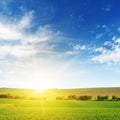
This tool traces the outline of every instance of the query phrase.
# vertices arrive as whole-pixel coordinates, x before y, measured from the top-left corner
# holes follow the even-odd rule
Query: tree
[[[74,95],[69,95],[68,98],[70,100],[76,100],[78,98]]]
[[[105,101],[109,100],[109,96],[99,96],[101,95],[97,96],[97,100],[100,101]]]
[[[80,96],[79,95],[78,100],[92,100],[92,96],[88,96],[86,95],[84,96]]]

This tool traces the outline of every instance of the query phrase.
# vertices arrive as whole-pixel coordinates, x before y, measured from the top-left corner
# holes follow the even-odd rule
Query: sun
[[[44,83],[40,81],[38,82],[34,84],[33,83],[32,90],[33,88],[36,92],[40,93],[42,93],[49,87],[47,85],[43,84]]]
[[[30,88],[40,93],[44,92],[46,89],[56,88],[57,85],[57,87],[62,84],[60,84],[61,82],[59,81],[58,83],[58,77],[59,79],[58,75],[59,77],[59,73],[54,67],[53,68],[54,64],[51,68],[48,64],[48,66],[44,65],[46,66],[37,67],[40,65],[33,65],[35,66],[27,71],[29,72],[25,72],[25,78],[27,78],[27,80],[23,80],[27,82],[26,83],[24,82],[23,81],[21,85],[25,87],[23,88]]]
[[[36,89],[34,90],[38,93],[42,93],[46,90],[44,89]]]
[[[45,91],[46,90],[50,88],[52,88],[52,83],[51,85],[49,80],[37,80],[39,81],[35,81],[37,82],[32,85],[32,86],[34,90],[38,93],[44,93]]]
[[[44,87],[42,88],[34,88],[36,92],[41,93],[42,93],[47,89],[49,89]]]

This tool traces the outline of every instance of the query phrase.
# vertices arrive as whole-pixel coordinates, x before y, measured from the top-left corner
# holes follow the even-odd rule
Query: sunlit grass
[[[65,101],[57,100],[59,101],[53,100],[18,100],[4,99],[0,99],[0,105],[1,103],[0,110],[0,119],[3,120],[44,120],[120,120],[120,103],[118,102],[106,102],[88,101],[70,101],[72,100]],[[16,107],[8,106],[10,105],[14,105]]]
[[[104,89],[61,89],[63,90],[57,89],[11,89],[7,89],[3,88],[5,89],[0,89],[1,94],[9,93],[13,95],[21,96],[25,96],[21,99],[7,99],[1,98],[0,101],[0,120],[120,120],[120,102],[118,101],[87,101],[71,100],[65,99],[67,100],[55,100],[56,96],[60,96],[77,95],[86,95],[84,94],[89,93],[88,95],[96,96],[99,92],[101,95],[105,95],[106,93],[109,95],[119,95],[119,88],[110,88],[110,90],[106,88]],[[42,99],[46,97],[48,99]]]

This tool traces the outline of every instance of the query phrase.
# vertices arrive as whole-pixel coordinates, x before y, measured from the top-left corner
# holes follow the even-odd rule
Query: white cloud
[[[76,55],[80,52],[76,51],[68,51],[64,53],[67,55]]]
[[[115,40],[115,42],[120,44],[120,38],[119,38]]]
[[[37,42],[50,40],[50,39],[53,34],[53,33],[50,29],[49,31],[47,26],[40,26],[37,31],[33,34],[34,33],[27,33],[26,34],[25,29],[31,27],[32,22],[31,21],[32,16],[32,12],[28,12],[30,13],[26,13],[24,17],[22,17],[22,19],[15,23],[11,23],[1,22],[0,20],[0,40],[10,40],[8,41],[15,40],[20,40],[23,44],[29,42]]]
[[[103,47],[99,47],[95,49],[94,48],[94,52],[98,52],[105,53],[108,51]]]
[[[30,46],[26,45],[25,46],[21,45],[23,46],[19,45],[14,46],[10,45],[3,45],[5,46],[1,46],[0,49],[0,57],[7,57],[5,56],[9,55],[20,58],[21,57],[28,57],[32,55],[35,55],[37,52],[34,47],[29,45]]]
[[[111,44],[111,41],[105,41],[103,45],[106,46],[111,46],[112,42]]]
[[[32,20],[33,15],[33,11],[29,11],[31,12],[26,13],[23,17],[19,22],[17,27],[21,29],[22,29],[32,26],[30,24]]]
[[[97,48],[93,51],[98,52],[99,50],[100,54],[93,57],[92,60],[97,62],[104,63],[114,63],[115,64],[120,63],[120,38],[116,39],[114,37],[114,39],[113,43],[111,43],[107,41],[103,44],[107,47],[109,46],[111,48],[108,49],[104,47]]]
[[[80,53],[82,51],[87,49],[85,45],[76,44],[78,45],[73,45],[72,48],[72,50],[66,51],[65,54],[68,55],[76,55]]]
[[[55,64],[56,61],[53,58],[58,59],[56,56],[58,55],[54,50],[55,45],[53,43],[61,40],[61,38],[66,39],[63,35],[62,37],[60,30],[56,32],[52,30],[51,26],[47,25],[43,26],[38,26],[34,32],[28,32],[34,25],[33,17],[33,12],[28,12],[20,19],[13,21],[0,20],[0,70],[1,78],[3,78],[3,81],[1,81],[5,86],[14,87],[34,87],[38,86],[39,88],[42,87],[43,83],[47,86],[46,82],[53,83],[52,81],[55,80],[59,79],[60,74],[62,76],[64,75],[63,68],[63,62],[59,59],[59,62]],[[59,70],[63,72],[58,73]],[[32,24],[33,26],[30,25]],[[16,44],[11,44],[14,43]]]
[[[31,12],[25,13],[25,14],[21,19],[16,22],[12,22],[0,21],[0,42],[6,43],[2,46],[0,46],[0,58],[9,55],[16,57],[27,57],[29,56],[43,53],[50,54],[55,53],[52,51],[54,47],[53,45],[46,44],[50,41],[56,38],[56,39],[59,38],[59,35],[57,31],[56,33],[51,30],[49,25],[42,26],[38,26],[37,30],[33,33],[30,33],[26,32],[26,29],[29,29],[33,23],[32,21],[33,15],[33,11],[29,11]],[[9,43],[15,41],[19,41],[19,44],[13,45],[8,45],[6,41],[9,41]]]
[[[115,63],[115,64],[120,62],[120,49],[110,52],[104,53],[100,55],[96,56],[93,58],[92,59],[93,61],[97,61],[101,63]]]
[[[16,26],[14,25],[3,23],[0,22],[0,40],[17,40],[21,38],[22,36],[21,32],[16,29],[17,28],[17,24]]]
[[[74,48],[72,49],[77,50],[85,50],[87,48],[85,47],[87,46],[78,44],[72,47]]]

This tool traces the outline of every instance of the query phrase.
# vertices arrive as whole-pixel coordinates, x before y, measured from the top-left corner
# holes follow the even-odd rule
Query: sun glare
[[[49,88],[47,85],[42,85],[44,84],[41,85],[39,84],[37,85],[33,88],[36,92],[41,93],[42,93]]]
[[[33,78],[31,78],[31,87],[35,90],[40,93],[44,92],[46,89],[53,88],[55,85],[56,79],[56,75],[54,71],[54,69],[50,69],[48,66],[45,71],[44,68],[42,72],[39,68],[36,68],[36,70],[34,70],[33,74]]]
[[[51,85],[49,80],[38,80],[38,82],[37,80],[35,84],[34,82],[33,88],[35,91],[39,93],[43,93],[46,89],[48,89],[52,87],[52,85]]]
[[[42,88],[38,89],[35,89],[35,91],[39,93],[43,93],[47,88]]]

